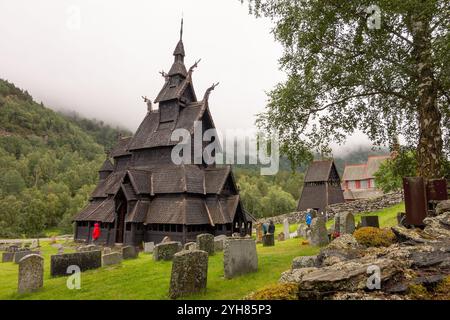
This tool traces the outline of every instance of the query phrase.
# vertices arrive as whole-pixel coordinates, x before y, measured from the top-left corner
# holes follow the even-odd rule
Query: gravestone
[[[109,247],[104,247],[103,250],[103,254],[108,254],[112,253],[112,249]]]
[[[19,251],[19,246],[17,245],[11,245],[7,248],[7,252],[15,252]]]
[[[155,245],[154,242],[145,242],[144,245],[144,253],[152,254],[154,250]]]
[[[51,268],[50,272],[51,276],[67,275],[67,268],[72,265],[78,266],[82,272],[86,270],[100,268],[102,263],[102,253],[99,249],[98,251],[92,251],[72,253],[59,255],[51,255]]]
[[[34,239],[33,241],[32,239],[32,242],[30,246],[30,249],[35,249],[39,247],[39,245],[38,240]]]
[[[138,258],[139,252],[136,247],[132,246],[124,246],[121,251],[122,253],[122,258],[125,259],[134,259]]]
[[[213,255],[214,253],[214,236],[211,234],[201,234],[196,237],[197,250],[207,251],[209,255]]]
[[[256,239],[257,243],[263,242],[262,241],[263,232],[262,223],[258,223],[256,226]]]
[[[364,227],[372,227],[379,228],[379,217],[376,215],[372,215],[374,216],[362,216],[361,219],[361,226]]]
[[[103,266],[107,266],[111,265],[120,264],[122,261],[123,260],[122,255],[120,252],[111,252],[113,253],[104,254],[102,257],[102,264]]]
[[[182,251],[175,254],[173,260],[169,292],[169,296],[172,300],[182,296],[195,293],[203,292],[206,290],[208,266],[208,254],[206,251],[196,250],[192,250],[188,251]]]
[[[196,248],[196,243],[194,242],[188,242],[184,244],[184,250],[195,250]]]
[[[283,226],[284,240],[286,240],[290,238],[289,223],[289,221],[286,217],[283,221]]]
[[[355,230],[355,220],[353,214],[349,212],[342,212],[339,216],[339,232],[341,235],[344,234],[352,234]]]
[[[39,252],[34,252],[27,250],[29,251],[19,251],[15,253],[14,258],[14,263],[18,264],[21,259],[27,255],[34,254],[40,255],[39,254]]]
[[[306,234],[308,229],[309,229],[307,225],[302,223],[300,224],[299,225],[297,229],[297,234],[299,237],[306,238]]]
[[[169,236],[165,236],[162,240],[161,243],[164,243],[171,242],[171,240]]]
[[[274,238],[274,234],[270,234],[268,233],[264,235],[263,234],[262,240],[264,248],[266,246],[274,246],[275,244]]]
[[[44,260],[41,256],[34,254],[30,254],[25,256],[19,261],[18,284],[18,293],[20,294],[34,291],[39,289],[43,287]]]
[[[224,252],[224,272],[225,278],[230,279],[237,276],[248,273],[256,272],[258,268],[258,258],[256,248],[256,241],[252,239],[242,238],[229,238],[225,241]]]
[[[182,247],[181,243],[176,241],[169,241],[171,242],[160,243],[155,246],[153,254],[153,258],[155,261],[164,260],[172,260],[174,255],[178,252],[181,251]]]
[[[285,240],[285,236],[284,232],[280,232],[278,235],[278,241],[284,241]]]
[[[2,255],[2,260],[3,264],[5,262],[13,262],[14,260],[15,252],[3,252]]]
[[[329,241],[328,234],[326,227],[325,219],[321,217],[317,217],[313,219],[312,218],[311,226],[311,230],[310,241],[311,245],[316,246],[322,246],[328,244]]]
[[[340,231],[340,213],[336,213],[334,217],[334,220],[333,233],[337,232],[338,234]]]
[[[225,235],[220,235],[215,237],[214,238],[214,250],[217,251],[223,251],[225,241],[227,238],[227,236]]]

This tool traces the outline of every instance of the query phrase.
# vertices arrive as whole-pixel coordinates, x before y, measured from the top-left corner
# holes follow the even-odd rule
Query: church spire
[[[180,34],[180,38],[173,53],[174,57],[174,62],[168,74],[169,76],[170,77],[176,75],[180,75],[184,77],[184,79],[187,75],[187,71],[184,62],[185,53],[184,46],[182,39],[183,33],[183,17],[181,20]]]

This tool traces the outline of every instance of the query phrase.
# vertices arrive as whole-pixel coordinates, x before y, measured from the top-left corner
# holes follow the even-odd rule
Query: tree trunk
[[[419,13],[419,15],[412,16],[411,22],[411,26],[413,38],[413,52],[416,63],[418,75],[417,108],[419,131],[419,139],[417,149],[418,171],[418,175],[427,178],[440,178],[442,174],[443,156],[443,144],[441,126],[441,114],[437,104],[437,86],[433,71],[433,66],[431,60],[431,36],[429,28],[429,18]]]

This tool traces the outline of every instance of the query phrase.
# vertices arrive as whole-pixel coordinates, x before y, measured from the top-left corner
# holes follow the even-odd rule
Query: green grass
[[[18,265],[11,263],[0,263],[0,299],[76,299],[80,300],[99,299],[167,299],[172,262],[154,262],[151,255],[140,254],[138,259],[124,261],[121,265],[107,267],[83,272],[81,276],[81,290],[69,290],[66,285],[67,277],[61,277],[51,278],[49,273],[50,267],[50,256],[57,253],[57,249],[52,247],[48,242],[41,241],[45,272],[44,277],[44,287],[36,293],[20,295],[16,294]],[[259,243],[257,247],[259,264],[258,272],[227,280],[223,276],[223,253],[219,253],[209,258],[207,290],[206,294],[198,294],[184,298],[189,299],[240,299],[249,293],[267,285],[273,284],[277,282],[282,272],[289,269],[293,258],[302,255],[313,255],[319,252],[319,247],[300,246],[302,239],[291,239],[281,242],[276,241],[276,247],[263,247]],[[381,228],[396,225],[396,213],[404,210],[404,203],[392,207],[371,213],[379,216]],[[282,224],[276,224],[276,237],[283,229]],[[296,231],[298,225],[293,223],[290,227],[290,232]],[[355,220],[359,221],[365,213],[356,215]],[[329,221],[326,226],[330,227],[333,221]]]
[[[39,291],[34,293],[21,295],[17,294],[17,281],[18,265],[11,263],[0,263],[0,299],[79,299],[83,300],[94,299],[166,299],[169,287],[171,268],[172,262],[153,261],[152,256],[141,253],[138,259],[124,261],[122,265],[112,266],[88,271],[81,273],[81,290],[69,290],[66,285],[67,277],[61,277],[51,278],[49,273],[50,267],[50,256],[58,251],[46,242],[42,242],[42,253],[44,257],[44,287]],[[300,245],[301,239],[292,239],[282,242],[277,242],[275,247],[263,247],[259,243],[257,247],[259,264],[258,272],[241,276],[230,280],[223,279],[223,253],[219,253],[209,258],[207,293],[190,296],[186,299],[240,299],[249,293],[264,286],[277,282],[282,272],[288,270],[294,257],[302,255],[312,255],[317,253],[320,248]]]
[[[355,222],[356,224],[361,221],[361,216],[368,215],[378,215],[379,219],[380,227],[391,227],[397,225],[397,212],[405,212],[405,206],[403,202],[393,206],[377,211],[366,213],[357,214],[355,217]],[[334,222],[335,221],[331,220],[327,222],[327,228],[331,227]]]

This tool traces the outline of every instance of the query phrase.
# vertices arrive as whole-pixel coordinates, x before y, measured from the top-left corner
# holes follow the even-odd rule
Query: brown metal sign
[[[447,183],[445,179],[433,179],[428,181],[427,186],[427,200],[446,200],[448,199],[447,190]]]
[[[427,214],[427,202],[425,182],[423,177],[404,177],[403,180],[403,185],[405,201],[406,219],[406,225],[422,226],[424,218],[426,218]]]

